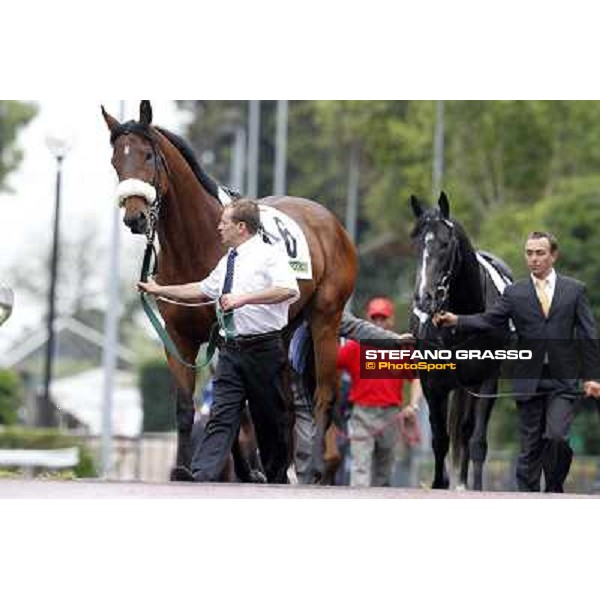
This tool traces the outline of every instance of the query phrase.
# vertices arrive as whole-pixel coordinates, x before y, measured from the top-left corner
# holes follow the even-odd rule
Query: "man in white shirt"
[[[260,226],[260,216],[257,202],[241,198],[224,210],[218,227],[223,243],[231,248],[205,280],[186,284],[161,286],[152,281],[138,283],[138,288],[148,293],[182,301],[201,301],[218,298],[223,311],[233,310],[234,340],[221,340],[219,360],[214,382],[214,400],[207,423],[205,435],[192,460],[192,472],[196,481],[217,481],[238,431],[242,411],[247,398],[256,431],[262,461],[268,481],[274,483],[287,483],[286,471],[291,461],[290,402],[286,395],[283,378],[287,360],[281,330],[288,324],[288,307],[300,296],[297,281],[285,255],[276,248],[263,242],[257,233]]]

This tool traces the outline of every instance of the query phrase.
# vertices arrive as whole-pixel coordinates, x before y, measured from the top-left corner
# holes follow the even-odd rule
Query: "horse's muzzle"
[[[415,305],[418,309],[424,313],[431,315],[435,313],[437,304],[436,300],[431,293],[427,291],[424,293],[423,297],[415,299]]]
[[[132,218],[124,217],[123,221],[125,225],[129,228],[132,233],[137,234],[145,234],[147,227],[148,223],[146,215],[143,213],[139,213],[138,215]]]

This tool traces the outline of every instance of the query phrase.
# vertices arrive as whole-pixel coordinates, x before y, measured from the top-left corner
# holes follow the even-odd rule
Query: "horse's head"
[[[415,196],[411,196],[411,203],[417,222],[412,233],[412,239],[417,251],[418,259],[414,297],[414,306],[421,321],[447,307],[449,288],[453,275],[456,271],[460,257],[459,250],[459,240],[456,224],[450,220],[449,200],[443,191],[438,199],[438,208],[426,209]]]
[[[110,131],[113,150],[112,164],[118,176],[117,196],[119,205],[125,208],[124,223],[135,234],[147,234],[151,232],[158,215],[160,200],[168,191],[168,180],[165,160],[159,146],[158,132],[151,126],[152,116],[150,101],[144,100],[140,105],[139,121],[130,121],[122,124],[102,108],[102,114]]]

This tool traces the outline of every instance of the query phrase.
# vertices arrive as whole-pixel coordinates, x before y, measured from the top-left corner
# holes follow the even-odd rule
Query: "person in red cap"
[[[381,297],[375,297],[369,303],[367,309],[367,317],[374,322],[383,321],[383,325],[386,329],[390,329],[393,324],[394,310],[394,306],[392,302],[389,298]],[[391,321],[388,323],[385,321]]]
[[[350,486],[389,486],[392,468],[394,462],[399,430],[399,416],[416,425],[416,416],[422,394],[419,379],[411,379],[411,400],[403,409],[403,384],[405,380],[400,378],[388,379],[369,379],[361,378],[360,360],[360,344],[353,340],[349,340],[338,348],[337,369],[347,371],[351,379],[349,398],[352,405],[352,412],[349,422],[350,452],[351,457]],[[385,297],[375,297],[368,303],[366,314],[370,322],[386,330],[392,330],[394,323],[394,306],[392,301]]]

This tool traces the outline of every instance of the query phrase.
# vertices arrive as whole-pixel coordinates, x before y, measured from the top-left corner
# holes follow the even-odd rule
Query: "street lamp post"
[[[46,350],[44,376],[43,399],[43,405],[41,417],[42,425],[51,425],[50,396],[50,387],[52,379],[54,350],[54,329],[56,294],[56,286],[58,262],[59,230],[60,203],[61,197],[61,178],[63,161],[68,151],[68,145],[65,140],[54,137],[47,137],[47,146],[56,159],[56,180],[55,203],[53,237],[50,270],[50,281],[48,301],[47,332],[48,336]]]

